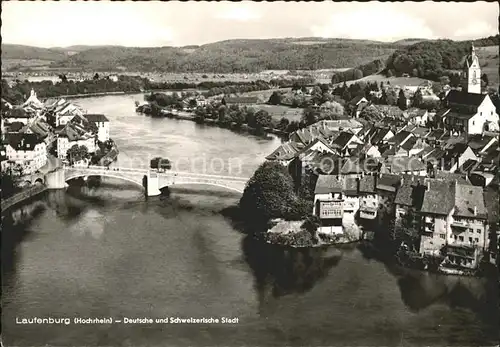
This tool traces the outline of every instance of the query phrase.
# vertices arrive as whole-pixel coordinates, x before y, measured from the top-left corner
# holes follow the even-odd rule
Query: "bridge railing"
[[[204,174],[188,172],[176,171],[165,171],[167,172],[158,173],[162,176],[180,176],[184,177],[203,178],[219,179],[235,181],[241,182],[245,182],[249,179],[244,177],[230,176],[218,175]]]
[[[119,172],[142,173],[154,172],[160,176],[167,177],[177,176],[198,178],[220,179],[228,181],[246,182],[249,179],[245,177],[229,176],[197,173],[182,171],[172,171],[158,172],[153,170],[138,168],[109,167],[103,166],[74,167],[66,166],[64,168],[68,170],[75,170],[93,172],[108,172],[112,171]]]

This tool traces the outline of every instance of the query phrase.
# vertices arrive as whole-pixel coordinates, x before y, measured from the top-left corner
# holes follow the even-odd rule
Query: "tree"
[[[486,73],[482,73],[484,74],[481,76],[482,83],[483,82],[485,87],[487,87],[489,85],[489,81],[488,77]]]
[[[419,88],[414,94],[412,98],[412,106],[415,107],[419,108],[420,106],[423,102],[423,95],[421,89]]]
[[[311,107],[307,107],[303,112],[302,119],[306,124],[306,125],[310,125],[315,123],[319,121],[320,114],[319,111]]]
[[[308,215],[301,227],[311,234],[311,236],[315,237],[316,236],[316,232],[320,225],[320,218],[314,215]]]
[[[259,110],[255,115],[255,124],[257,129],[261,129],[265,127],[270,127],[272,122],[272,118],[267,111],[263,110]]]
[[[95,73],[94,77],[93,75],[93,80],[99,80],[100,77],[98,73]]]
[[[287,127],[289,126],[290,122],[287,118],[282,117],[279,122],[276,126],[276,128],[282,131],[286,131]]]
[[[401,89],[399,93],[398,102],[397,100],[398,107],[402,110],[406,110],[407,108],[407,99],[405,95],[403,90]]]
[[[221,124],[226,124],[228,121],[226,114],[227,112],[227,108],[225,105],[221,105],[218,110],[218,122]]]
[[[282,98],[280,93],[276,91],[274,91],[271,95],[268,101],[269,104],[273,105],[277,105],[281,104],[281,98]]]
[[[239,205],[248,221],[258,231],[266,231],[261,228],[271,219],[284,217],[296,202],[297,198],[294,192],[294,186],[292,178],[288,172],[287,168],[277,162],[266,161],[256,170],[253,176],[248,182],[246,187],[240,200]]]
[[[192,110],[193,109],[197,107],[197,100],[193,98],[189,100],[189,106]]]
[[[2,171],[0,174],[1,190],[2,199],[3,198],[7,198],[13,195],[17,190],[16,183],[14,179],[11,174],[12,173]]]
[[[398,101],[398,97],[395,91],[396,90],[390,89],[386,91],[386,103],[391,106],[396,105],[397,101]]]
[[[322,107],[325,111],[324,113],[324,117],[320,117],[320,118],[324,118],[337,119],[341,116],[344,115],[344,108],[340,103],[333,101],[328,101],[322,105]]]
[[[352,96],[347,87],[342,94],[342,99],[346,101],[347,102],[349,102],[352,98]]]
[[[204,107],[200,106],[198,106],[195,111],[195,115],[194,117],[196,122],[201,124],[205,122],[205,119],[207,115],[206,109]]]
[[[88,156],[88,149],[87,147],[83,145],[79,146],[75,144],[67,151],[67,157],[70,164],[74,164],[74,163],[84,159]]]
[[[245,122],[245,115],[242,110],[234,110],[230,111],[230,118],[232,122],[236,123],[236,126],[239,127]]]
[[[450,84],[450,78],[447,76],[441,76],[440,78],[439,76],[439,81],[442,85],[446,85]]]
[[[360,113],[359,117],[368,121],[374,121],[378,120],[381,116],[381,114],[377,107],[376,107],[372,105],[365,107]]]
[[[18,163],[14,166],[13,170],[16,174],[16,176],[21,177],[19,176],[23,176],[24,172],[24,166]]]

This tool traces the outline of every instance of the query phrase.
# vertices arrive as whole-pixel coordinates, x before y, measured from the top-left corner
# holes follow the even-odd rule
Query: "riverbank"
[[[235,131],[240,131],[249,133],[253,135],[259,135],[263,133],[273,134],[278,136],[285,137],[289,134],[281,130],[269,127],[264,127],[260,129],[255,128],[251,127],[246,124],[242,124],[240,125],[234,122],[228,123],[221,123],[216,119],[206,118],[201,121],[197,119],[193,112],[184,111],[180,111],[161,109],[160,114],[164,117],[155,117],[158,118],[166,118],[180,120],[192,121],[198,123],[221,128],[225,129],[229,129]],[[152,116],[146,113],[144,114],[148,116]],[[138,111],[138,113],[144,113],[139,111]]]
[[[3,213],[7,211],[11,208],[21,203],[21,202],[25,202],[37,196],[48,189],[45,185],[40,184],[21,191],[5,199],[2,199],[1,204],[1,209]]]

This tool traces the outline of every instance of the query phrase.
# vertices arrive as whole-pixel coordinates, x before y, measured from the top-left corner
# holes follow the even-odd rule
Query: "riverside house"
[[[76,121],[76,119],[72,119],[70,122],[56,130],[57,136],[57,151],[59,159],[66,159],[68,149],[75,145],[87,147],[88,153],[94,153],[96,150],[96,140],[97,142],[96,130],[92,124],[82,117],[81,122]]]
[[[359,185],[359,217],[363,220],[373,220],[377,217],[378,205],[379,203],[375,185],[375,176],[367,175],[360,178]]]
[[[65,125],[73,119],[76,115],[83,116],[85,112],[78,106],[73,104],[69,102],[64,99],[48,99],[45,103],[47,118],[48,123],[52,125],[55,128]]]
[[[110,139],[110,123],[108,119],[102,114],[85,114],[84,116],[89,122],[94,124],[98,130],[97,131],[97,137],[98,141],[103,142],[105,142]]]
[[[4,142],[5,148],[5,154],[9,162],[20,165],[23,169],[23,174],[30,174],[35,172],[45,165],[47,162],[47,149],[45,142],[35,134],[12,133],[10,134],[6,134]]]
[[[472,269],[477,267],[482,252],[488,249],[488,235],[487,212],[484,201],[483,189],[468,183],[460,183],[456,180],[452,181],[430,179],[426,179],[427,188],[425,192],[420,213],[422,217],[422,224],[420,248],[420,254],[444,255],[445,259],[442,265],[446,267],[459,267]]]
[[[476,268],[482,251],[488,250],[488,233],[487,212],[484,201],[483,189],[480,187],[455,183],[455,187],[454,191],[455,195],[455,205],[451,222],[451,230],[445,250],[446,257],[444,262],[448,266],[455,267]]]
[[[344,196],[343,191],[344,181],[340,176],[330,175],[319,175],[316,183],[313,210],[313,214],[319,217],[321,223],[318,232],[323,234],[334,235],[343,233],[342,222],[344,211]]]

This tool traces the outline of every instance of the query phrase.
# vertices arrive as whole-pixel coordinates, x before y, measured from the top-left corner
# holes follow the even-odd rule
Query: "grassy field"
[[[29,59],[31,60],[19,59],[2,59],[2,60],[1,64],[2,70],[9,69],[13,67],[17,67],[21,66],[28,67],[35,67],[48,66],[49,64],[53,62],[49,60]]]
[[[255,91],[243,93],[241,93],[241,96],[254,96],[258,98],[262,103],[266,103],[269,99],[271,95],[275,90],[264,90],[260,91]],[[288,92],[292,89],[290,88],[280,88],[279,91],[282,92]]]
[[[260,104],[251,107],[257,110],[264,110],[268,112],[272,116],[274,120],[278,121],[283,117],[291,121],[300,121],[302,117],[303,110],[302,109],[287,107],[289,106],[277,105],[270,105]]]

